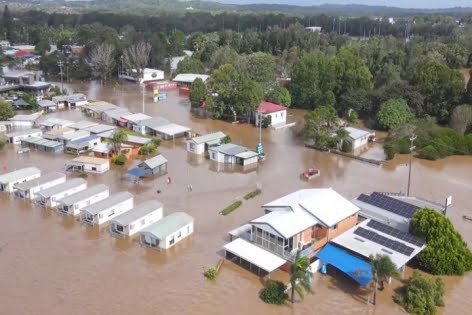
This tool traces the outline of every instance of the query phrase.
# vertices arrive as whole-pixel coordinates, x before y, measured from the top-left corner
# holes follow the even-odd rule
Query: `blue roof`
[[[127,173],[137,177],[143,176],[147,174],[150,174],[150,170],[141,168],[134,168],[129,170],[128,169]]]
[[[343,272],[353,279],[363,287],[367,286],[369,282],[373,280],[372,269],[371,264],[359,258],[340,248],[328,243],[316,256],[322,261],[335,267]]]
[[[80,144],[86,142],[92,141],[101,138],[95,135],[92,135],[90,136],[76,140],[70,142],[72,143],[75,144]]]

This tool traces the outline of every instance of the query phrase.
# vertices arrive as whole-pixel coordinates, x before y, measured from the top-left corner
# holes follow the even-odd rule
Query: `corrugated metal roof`
[[[118,204],[130,199],[134,199],[134,196],[130,193],[126,191],[116,193],[105,199],[82,209],[81,211],[85,211],[93,215],[98,213],[111,207]]]
[[[108,131],[113,130],[117,128],[116,126],[113,126],[101,124],[97,124],[97,125],[83,129],[89,132],[95,134],[99,134]]]
[[[172,136],[190,131],[190,128],[180,125],[172,123],[169,124],[153,128],[155,130],[160,133],[166,134],[167,135]]]
[[[158,155],[150,159],[144,161],[143,164],[152,169],[153,169],[168,162],[168,161],[165,157],[161,155]]]
[[[16,188],[23,191],[29,190],[33,188],[56,180],[61,178],[65,178],[66,176],[65,174],[58,172],[51,172],[53,173],[48,173],[36,179],[22,183],[15,185],[15,189]]]
[[[348,132],[350,138],[354,139],[355,140],[359,139],[363,137],[368,137],[372,132],[365,130],[357,128],[351,127],[345,127],[347,128],[343,128]]]
[[[87,183],[87,181],[83,179],[79,178],[75,178],[67,181],[61,185],[55,186],[39,191],[40,192],[36,193],[44,198],[50,198],[50,197],[77,187]]]
[[[105,111],[115,109],[120,107],[113,104],[101,101],[99,102],[90,103],[84,107],[86,108],[97,113],[101,113]]]
[[[128,115],[132,114],[132,113],[125,109],[119,108],[120,109],[115,109],[104,111],[104,113],[103,114],[113,119],[119,119],[124,115]]]
[[[109,190],[108,186],[107,186],[103,184],[99,184],[91,187],[84,190],[68,196],[60,200],[60,204],[61,203],[65,205],[72,205],[81,201],[86,200],[95,196],[96,195]]]
[[[85,129],[91,127],[96,126],[99,124],[94,122],[84,120],[75,123],[69,126],[71,128],[78,130]]]
[[[121,117],[131,122],[137,122],[148,119],[152,119],[152,117],[141,113],[134,113],[136,114],[126,115]]]
[[[73,121],[63,119],[52,117],[51,117],[39,123],[41,126],[45,126],[52,127],[57,125],[60,126],[65,126],[70,125],[74,123]]]
[[[203,82],[206,82],[209,78],[211,76],[207,75],[199,74],[193,74],[188,73],[184,74],[179,74],[172,80],[176,82],[192,83],[198,78],[202,79]]]
[[[0,176],[0,183],[8,183],[26,178],[27,177],[39,174],[41,174],[41,170],[39,168],[33,167],[26,167],[28,168],[24,168],[17,170],[1,175]]]
[[[42,134],[42,130],[40,129],[29,129],[25,130],[22,130],[5,134],[6,137],[15,137],[29,135],[33,134],[37,134],[41,135]]]
[[[98,165],[109,164],[109,160],[107,159],[100,158],[88,156],[80,156],[78,157],[73,159],[71,162],[78,163],[91,164]]]
[[[64,145],[63,144],[59,142],[46,139],[37,137],[32,137],[20,141],[23,143],[32,144],[39,146],[47,147],[52,148],[61,147]]]
[[[41,100],[37,102],[40,107],[56,107],[57,105],[53,101],[49,100]]]
[[[208,134],[197,137],[195,137],[188,141],[192,141],[198,144],[210,142],[217,140],[220,140],[226,137],[226,134],[220,131],[217,132]]]
[[[150,213],[162,208],[163,204],[156,200],[151,200],[140,204],[134,208],[129,211],[122,214],[114,218],[112,221],[120,225],[125,226],[133,222],[142,218]]]
[[[90,132],[85,130],[79,130],[72,133],[65,134],[61,136],[62,139],[68,141],[74,140],[87,137],[90,136]]]
[[[15,115],[14,117],[7,119],[10,121],[25,121],[32,122],[38,119],[41,115],[41,114],[39,111],[38,113],[34,113],[29,115]]]
[[[141,233],[148,233],[160,240],[164,239],[168,236],[174,233],[181,228],[193,222],[195,220],[191,216],[183,212],[174,212],[148,227],[143,229]]]
[[[208,150],[222,153],[226,155],[234,156],[244,152],[249,151],[248,149],[242,146],[235,144],[231,143],[227,143],[219,146],[210,148],[211,149]]]
[[[146,119],[139,122],[140,125],[145,126],[152,129],[152,128],[156,128],[162,126],[170,124],[170,120],[169,122],[167,119],[160,117],[154,117],[150,119]]]

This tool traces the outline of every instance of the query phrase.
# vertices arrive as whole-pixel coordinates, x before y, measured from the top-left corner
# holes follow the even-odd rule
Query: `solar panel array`
[[[388,211],[406,218],[410,219],[414,214],[420,208],[418,207],[402,201],[380,193],[375,192],[370,195],[361,194],[357,199],[358,200]]]
[[[408,246],[403,243],[388,238],[368,229],[362,227],[358,227],[353,233],[357,235],[367,239],[381,245],[391,249],[397,252],[405,255],[409,257],[413,252],[414,248]]]
[[[421,247],[425,244],[423,241],[416,237],[408,233],[406,233],[391,227],[387,225],[377,221],[372,220],[367,223],[367,226],[371,228],[381,232],[392,236],[419,247]]]

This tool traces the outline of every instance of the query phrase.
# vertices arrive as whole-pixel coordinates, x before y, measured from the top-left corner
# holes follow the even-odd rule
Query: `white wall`
[[[13,125],[13,126],[18,127],[33,127],[34,123],[35,122],[27,121],[11,121]]]
[[[115,217],[128,211],[132,209],[134,205],[134,200],[133,198],[129,198],[129,199],[113,206],[98,213],[94,218],[94,224],[98,224],[99,225],[105,223],[109,221]]]
[[[99,165],[93,164],[83,164],[84,166],[84,170],[85,172],[94,173],[103,173],[109,170],[110,168],[109,160],[108,163],[100,164]]]
[[[162,219],[163,215],[163,209],[162,207],[158,209],[157,209],[150,213],[134,221],[128,225],[124,227],[123,232],[117,230],[116,227],[117,223],[116,225],[114,222],[112,227],[114,232],[124,235],[131,236],[152,224]]]
[[[63,198],[81,191],[86,189],[87,187],[87,183],[84,183],[80,185],[63,192],[61,192],[57,194],[52,196],[46,200],[46,206],[49,207],[53,208],[57,206],[59,200]]]
[[[249,165],[255,163],[257,163],[259,158],[260,157],[256,156],[254,157],[249,159],[245,159],[243,162],[243,165]]]
[[[52,181],[38,185],[34,187],[33,187],[27,191],[21,191],[19,190],[15,191],[15,195],[20,198],[26,198],[32,200],[36,198],[38,196],[35,194],[41,190],[46,189],[63,183],[67,180],[65,174],[64,176],[56,179]]]
[[[211,151],[209,151],[209,155],[210,159],[217,162],[222,163],[234,164],[235,162],[235,157],[233,156],[226,156],[226,155],[219,152]]]
[[[109,190],[107,189],[97,194],[87,197],[84,199],[72,205],[66,205],[61,201],[58,202],[58,210],[68,214],[71,215],[75,215],[73,216],[80,214],[80,210],[90,205],[105,199],[109,197]],[[64,206],[68,206],[67,212],[64,208]]]
[[[286,123],[287,115],[287,111],[285,110],[281,111],[268,114],[262,114],[263,117],[270,116],[271,116],[271,125]],[[259,121],[261,114],[259,113],[257,113],[255,119],[256,117],[256,126],[259,126]]]
[[[356,149],[365,145],[368,143],[369,136],[367,135],[365,136],[354,141],[354,140],[352,141],[353,147],[353,149]]]
[[[167,249],[173,246],[180,241],[193,233],[193,231],[194,227],[193,222],[183,227],[171,235],[170,235],[165,239],[166,240],[159,243],[159,247],[164,248],[162,249]],[[172,245],[171,243],[172,239],[174,239],[174,243]]]
[[[41,137],[42,133],[43,132],[35,132],[30,134],[18,136],[12,137],[8,139],[8,142],[15,144],[20,144],[21,142],[21,140],[23,140],[34,137]]]
[[[190,140],[188,141],[187,142],[187,151],[191,153],[198,154],[203,154],[205,151],[205,143],[198,144]],[[193,144],[193,149],[192,147]]]
[[[15,189],[14,186],[18,184],[33,180],[38,178],[42,175],[41,174],[39,171],[38,173],[33,175],[22,178],[18,180],[7,183],[4,191],[11,193],[13,193]]]

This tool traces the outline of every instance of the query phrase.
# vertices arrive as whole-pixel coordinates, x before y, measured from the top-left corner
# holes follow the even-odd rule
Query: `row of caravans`
[[[116,236],[132,236],[141,231],[140,239],[142,244],[149,247],[166,249],[193,233],[193,218],[187,214],[178,212],[163,217],[163,206],[160,202],[151,200],[135,206],[134,197],[131,193],[125,191],[110,195],[109,189],[106,185],[100,184],[88,188],[86,180],[79,178],[67,180],[64,174],[57,172],[53,172],[42,176],[39,169],[32,167],[0,175],[0,186],[2,190],[14,193],[17,198],[31,200],[41,207],[48,208],[54,208],[60,213],[71,215],[80,215],[81,221],[94,225],[100,225],[109,222],[112,234]]]

